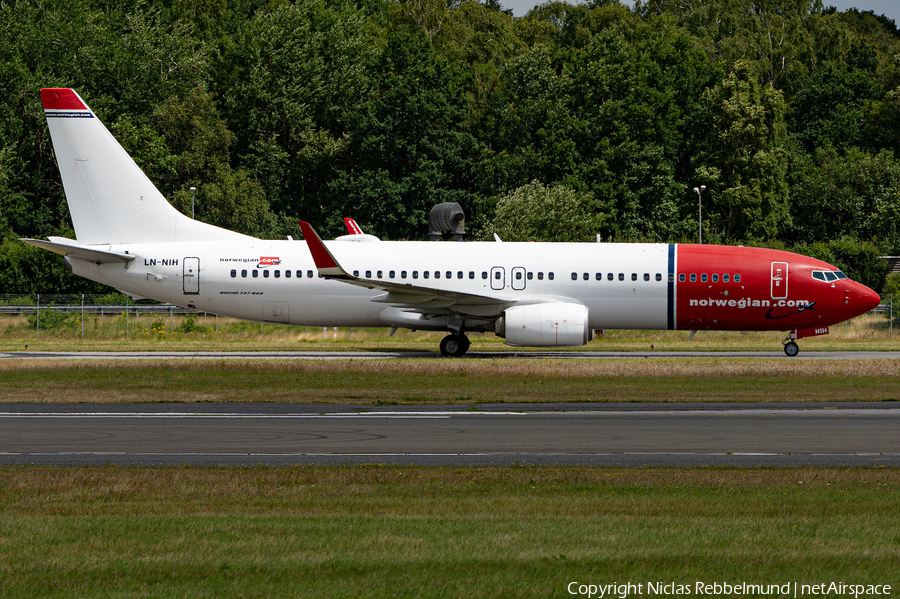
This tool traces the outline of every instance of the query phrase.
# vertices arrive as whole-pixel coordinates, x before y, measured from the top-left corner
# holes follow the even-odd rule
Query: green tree
[[[781,92],[759,84],[749,69],[737,68],[719,84],[703,93],[710,119],[707,142],[698,155],[695,180],[706,184],[709,189],[709,216],[703,222],[718,231],[720,239],[731,240],[774,239],[791,224],[788,208],[787,159],[784,116],[785,108]]]
[[[608,215],[603,212],[591,193],[578,192],[563,185],[546,186],[536,180],[498,199],[495,215],[487,224],[482,233],[483,238],[491,240],[496,233],[503,241],[531,241],[576,242],[594,241]]]
[[[481,149],[476,139],[461,128],[465,115],[465,100],[455,74],[421,33],[398,30],[389,33],[385,47],[375,58],[372,76],[377,85],[374,93],[347,117],[351,144],[345,164],[329,187],[330,201],[322,206],[326,217],[334,229],[342,216],[353,216],[367,231],[395,238],[421,238],[427,231],[427,216],[433,204],[456,201],[467,207],[473,185],[470,166]]]

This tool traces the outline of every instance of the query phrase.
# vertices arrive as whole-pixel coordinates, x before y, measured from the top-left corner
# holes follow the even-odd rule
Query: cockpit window
[[[848,278],[843,272],[839,271],[813,271],[812,276],[814,279],[819,280],[826,282],[830,282],[841,279],[846,279]]]

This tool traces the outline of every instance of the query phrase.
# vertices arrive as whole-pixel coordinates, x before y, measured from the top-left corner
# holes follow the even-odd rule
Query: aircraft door
[[[514,290],[524,290],[526,285],[526,273],[524,267],[514,267],[511,271],[511,285]]]
[[[185,257],[183,263],[183,292],[186,294],[199,294],[199,257]]]
[[[490,276],[491,288],[494,290],[503,290],[505,287],[505,269],[502,267],[494,267],[491,269]]]
[[[788,295],[788,263],[784,262],[773,262],[771,265],[771,298],[776,300],[781,299],[786,299]]]

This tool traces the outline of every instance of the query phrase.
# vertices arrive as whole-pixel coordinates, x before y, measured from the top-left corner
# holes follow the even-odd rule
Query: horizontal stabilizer
[[[118,262],[118,263],[127,262],[134,260],[135,256],[96,248],[81,246],[76,241],[58,237],[53,237],[51,241],[25,238],[19,239],[24,242],[61,255],[97,263],[95,264]]]

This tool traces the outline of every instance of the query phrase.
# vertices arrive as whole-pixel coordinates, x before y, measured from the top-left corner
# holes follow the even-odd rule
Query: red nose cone
[[[875,308],[880,304],[881,300],[879,295],[871,289],[862,285],[859,285],[860,288],[857,294],[856,301],[856,306],[862,310],[867,312]]]

